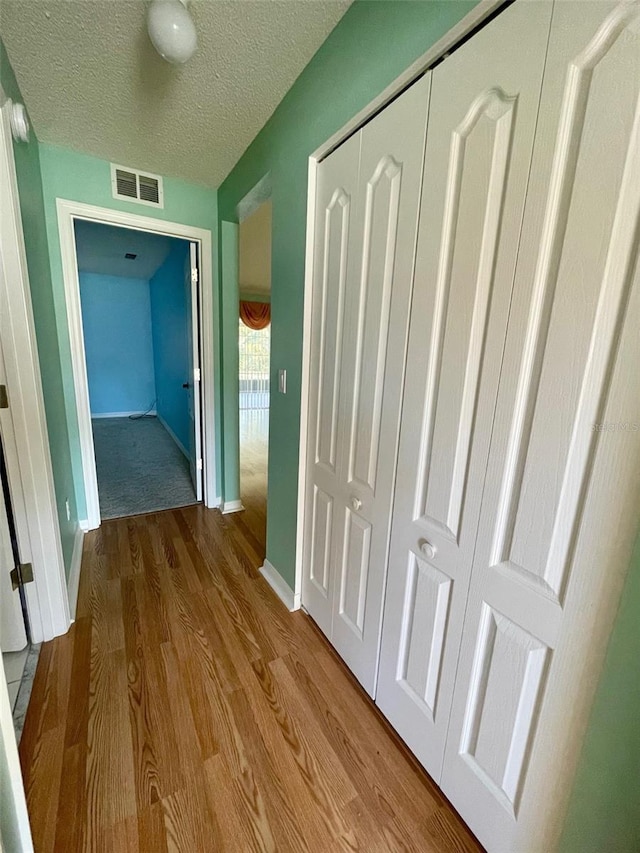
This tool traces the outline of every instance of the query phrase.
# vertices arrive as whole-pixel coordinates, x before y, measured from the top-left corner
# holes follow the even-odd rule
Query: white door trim
[[[317,166],[323,159],[439,60],[445,57],[454,47],[504,5],[507,0],[481,0],[474,8],[400,75],[375,98],[313,152],[308,158],[308,178],[305,263],[300,418],[295,572],[294,592],[297,603],[301,601],[302,590],[305,511],[305,499],[307,480],[307,454],[311,353],[315,212],[317,193]]]
[[[0,340],[3,351],[10,408],[4,411],[3,424],[4,447],[21,560],[33,564],[34,581],[24,587],[33,642],[47,641],[66,632],[71,622],[47,430],[17,183],[9,118],[10,103],[3,105],[0,126],[0,196],[3,200],[0,210]],[[0,102],[5,99],[0,89]]]
[[[87,509],[87,529],[96,529],[100,524],[100,515],[83,332],[82,323],[74,228],[74,219],[80,219],[134,229],[182,239],[198,243],[200,249],[202,339],[202,407],[204,483],[204,502],[207,507],[216,507],[219,502],[216,495],[214,353],[214,330],[212,236],[209,230],[58,198],[57,208],[64,286],[81,451],[82,463]]]

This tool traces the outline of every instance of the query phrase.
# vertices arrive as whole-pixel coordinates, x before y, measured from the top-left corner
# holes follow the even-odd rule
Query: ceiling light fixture
[[[153,0],[148,10],[147,21],[148,34],[155,48],[162,58],[173,64],[183,64],[191,58],[197,47],[197,37],[194,23],[187,8],[187,0]]]

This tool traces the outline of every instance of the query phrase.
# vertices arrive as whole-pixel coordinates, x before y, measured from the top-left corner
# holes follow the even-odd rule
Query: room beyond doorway
[[[271,276],[271,201],[266,201],[239,224],[239,377],[239,419],[240,491],[242,503],[246,512],[246,522],[264,553],[266,549],[267,494],[268,488],[268,439],[270,392],[270,302]]]
[[[188,505],[201,500],[200,382],[194,382],[194,364],[199,371],[200,354],[199,305],[192,244],[185,240],[112,225],[79,220],[74,225],[86,368],[101,519],[108,519]]]

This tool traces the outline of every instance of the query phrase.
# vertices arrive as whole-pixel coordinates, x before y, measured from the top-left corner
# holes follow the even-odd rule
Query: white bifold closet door
[[[584,649],[584,614],[598,612],[601,579],[627,566],[637,518],[640,451],[638,435],[626,433],[638,419],[638,380],[640,285],[638,246],[640,235],[640,3],[556,2],[505,352],[488,463],[441,784],[445,793],[489,851],[545,851],[553,849],[547,817],[562,797],[563,750],[571,735],[571,696],[579,695]]]
[[[433,71],[405,392],[377,697],[378,705],[435,780],[440,779],[477,530],[537,118],[551,14],[551,4],[520,1],[501,14]]]
[[[308,465],[303,598],[304,605],[369,693],[374,693],[378,661],[382,604],[389,537],[399,426],[430,80],[427,74],[319,165],[315,219],[315,242]]]

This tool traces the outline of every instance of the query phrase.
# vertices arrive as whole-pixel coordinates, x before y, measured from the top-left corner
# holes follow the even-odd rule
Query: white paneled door
[[[0,648],[5,652],[17,651],[25,648],[27,640],[19,589],[13,589],[10,575],[17,563],[9,520],[11,508],[8,479],[4,477],[4,470],[1,483],[0,481]],[[0,463],[4,469],[6,459],[4,452],[5,442],[13,441],[14,432],[10,406],[0,406],[0,453],[2,457]],[[3,353],[0,347],[0,386],[6,391],[6,377]]]
[[[356,133],[321,164],[318,171],[314,252],[313,322],[311,337],[311,363],[313,367],[310,379],[308,453],[309,485],[306,498],[306,525],[304,547],[303,604],[328,638],[332,637],[334,587],[335,581],[335,531],[336,497],[343,489],[344,430],[340,421],[339,402],[343,362],[342,351],[350,240],[355,216],[361,136]]]
[[[598,537],[598,529],[616,509],[599,498],[615,470],[635,469],[635,476],[620,477],[615,500],[620,509],[638,501],[638,450],[631,456],[624,434],[637,420],[637,375],[639,294],[638,241],[640,230],[640,3],[558,2],[555,8],[511,314],[483,498],[441,787],[489,851],[540,851],[548,849],[540,833],[532,835],[532,820],[520,825],[520,810],[530,813],[540,798],[535,785],[551,790],[556,777],[543,769],[564,742],[553,743],[553,728],[572,711],[568,706],[560,716],[550,704],[576,686],[580,669],[567,666],[574,649],[584,640],[577,628],[581,615],[580,598],[596,609],[603,570],[625,554],[624,538]],[[608,471],[602,472],[601,455],[606,454]],[[539,762],[545,742],[548,758]]]
[[[311,524],[307,534],[303,602],[368,692],[375,690],[400,414],[401,396],[411,295],[430,77],[422,78],[320,165],[316,211],[316,253],[314,273],[314,310],[320,317],[312,343],[312,361],[318,368],[312,379],[310,419],[311,429],[307,510]]]
[[[434,70],[433,74],[401,438],[377,698],[381,709],[435,779],[440,778],[477,529],[537,117],[551,14],[551,4],[517,2]],[[527,33],[527,51],[521,51],[521,33]]]

